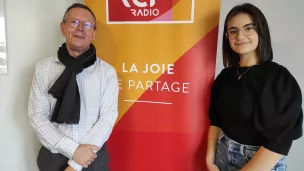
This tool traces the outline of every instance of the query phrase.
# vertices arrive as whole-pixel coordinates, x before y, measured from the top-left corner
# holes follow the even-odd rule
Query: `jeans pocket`
[[[245,144],[244,149],[244,155],[246,160],[249,161],[252,159],[258,150],[260,148],[257,146],[246,146]]]
[[[287,171],[287,166],[285,165],[279,165],[281,166],[276,166],[270,171]]]
[[[225,134],[221,131],[218,136],[217,139],[217,143],[218,143],[224,138]]]
[[[223,171],[227,170],[228,166],[229,168],[228,151],[228,147],[226,143],[225,143],[223,138],[219,138],[216,146],[215,163],[215,164],[219,169],[219,170]]]
[[[281,160],[273,167],[271,171],[287,171],[287,165],[285,164],[286,158],[286,156],[283,156]]]

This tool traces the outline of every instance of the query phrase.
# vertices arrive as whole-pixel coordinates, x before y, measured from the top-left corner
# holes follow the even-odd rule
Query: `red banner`
[[[107,145],[110,156],[110,171],[206,171],[205,164],[207,129],[209,125],[208,116],[210,86],[214,78],[220,4],[220,0],[203,0],[199,1],[189,0],[152,0],[148,1],[130,0],[85,0],[86,4],[93,10],[97,18],[97,37],[94,43],[97,48],[97,56],[108,62],[116,68],[120,81],[119,110],[119,117]]]

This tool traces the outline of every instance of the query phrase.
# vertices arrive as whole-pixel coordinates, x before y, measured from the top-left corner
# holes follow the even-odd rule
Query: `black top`
[[[302,110],[302,96],[300,88],[296,80],[286,68],[274,62],[267,62],[251,67],[228,67],[222,70],[214,82],[211,89],[211,100],[209,112],[209,116],[211,121],[211,125],[221,128],[226,135],[232,139],[242,144],[262,146],[272,151],[283,155],[287,155],[290,149],[293,140],[300,138],[302,134],[303,111]],[[240,74],[244,73],[239,81],[238,78],[237,68]]]

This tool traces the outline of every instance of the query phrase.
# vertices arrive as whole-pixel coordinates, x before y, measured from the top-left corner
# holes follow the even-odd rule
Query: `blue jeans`
[[[218,138],[216,152],[215,163],[220,170],[221,171],[238,171],[242,168],[248,163],[258,150],[261,146],[254,146],[241,144],[233,140],[228,137],[221,131],[219,136]],[[281,160],[273,167],[271,171],[287,171],[287,167],[285,163],[286,159],[286,156],[283,156]]]

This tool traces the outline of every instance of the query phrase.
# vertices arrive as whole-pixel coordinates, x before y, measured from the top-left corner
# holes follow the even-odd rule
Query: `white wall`
[[[240,3],[248,2],[253,4],[260,8],[264,14],[268,22],[270,29],[271,35],[274,54],[274,61],[279,63],[283,65],[288,68],[295,77],[300,85],[302,90],[302,94],[304,94],[304,75],[302,74],[304,70],[304,63],[303,54],[304,42],[303,44],[304,36],[303,32],[304,24],[304,9],[303,11],[304,4],[304,0],[290,0],[292,1],[283,0],[222,0],[221,8],[218,49],[216,69],[216,74],[219,74],[223,67],[222,60],[222,53],[221,49],[222,45],[223,23],[227,14],[230,10],[234,6]],[[287,162],[289,171],[304,171],[303,166],[304,142],[304,138],[302,138],[296,141],[295,141],[291,149]]]
[[[64,10],[76,0],[6,0],[5,8],[6,12],[8,57],[8,75],[0,75],[0,134],[1,138],[0,143],[0,171],[34,171],[38,170],[36,166],[36,158],[40,145],[29,124],[27,117],[27,106],[28,98],[32,75],[34,70],[34,65],[40,60],[56,53],[58,47],[64,40],[61,36],[59,24],[63,16]]]

